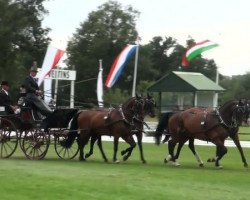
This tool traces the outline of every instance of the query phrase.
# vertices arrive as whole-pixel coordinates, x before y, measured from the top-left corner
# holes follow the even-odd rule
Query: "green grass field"
[[[153,144],[144,144],[144,151],[147,164],[142,164],[139,159],[138,148],[136,148],[129,160],[120,164],[104,163],[97,148],[95,148],[95,154],[86,162],[80,162],[76,159],[67,161],[62,160],[57,157],[52,145],[44,160],[26,160],[19,148],[11,158],[0,160],[0,198],[5,200],[10,199],[44,199],[100,199],[104,200],[117,199],[127,200],[132,199],[183,199],[187,200],[204,199],[215,200],[219,199],[228,200],[240,200],[249,199],[250,193],[249,189],[250,177],[250,169],[244,168],[237,149],[230,147],[228,153],[221,162],[223,169],[216,169],[212,163],[205,163],[205,168],[200,168],[187,146],[184,146],[181,156],[179,160],[181,166],[175,167],[168,164],[164,164],[163,161],[167,149],[166,145],[157,146]],[[215,153],[215,147],[211,147],[197,146],[197,150],[204,161]],[[110,142],[105,142],[104,147],[107,156],[111,161],[113,144]],[[243,149],[248,160],[250,156],[250,149]],[[126,147],[126,143],[119,143],[119,151]]]

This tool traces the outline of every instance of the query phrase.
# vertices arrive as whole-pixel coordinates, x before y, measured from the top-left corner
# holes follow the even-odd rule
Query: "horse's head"
[[[236,106],[233,112],[232,119],[233,120],[235,125],[240,126],[243,121],[246,122],[249,117],[249,105],[248,101],[244,99],[240,99],[236,105]]]
[[[146,99],[145,97],[144,111],[145,115],[149,115],[151,117],[155,117],[155,108],[156,106],[154,98],[148,94],[147,95]]]
[[[132,110],[134,114],[135,115],[141,117],[143,117],[143,111],[145,103],[144,98],[136,94],[136,96],[133,103]]]
[[[122,105],[122,109],[125,115],[130,118],[135,117],[141,117],[139,118],[143,117],[144,100],[142,97],[136,94],[136,97],[133,97],[129,99],[123,104]]]
[[[243,121],[245,121],[246,122],[249,117],[250,109],[248,100],[243,99],[239,99],[241,100],[233,101],[229,102],[223,105],[221,109],[221,113],[223,116],[223,120],[224,120],[231,125],[230,126],[236,127],[240,126]]]

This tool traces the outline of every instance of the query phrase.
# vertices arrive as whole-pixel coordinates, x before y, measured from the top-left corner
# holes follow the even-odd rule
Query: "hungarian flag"
[[[47,75],[49,75],[52,69],[56,68],[56,66],[60,60],[64,53],[64,51],[50,46],[47,49],[47,50],[43,63],[40,74],[38,81],[38,83],[39,87]]]
[[[182,65],[183,67],[187,67],[188,66],[190,61],[197,56],[203,52],[218,46],[219,45],[215,43],[210,41],[211,40],[206,40],[195,44],[194,46],[187,50],[185,54],[183,55],[182,60]]]

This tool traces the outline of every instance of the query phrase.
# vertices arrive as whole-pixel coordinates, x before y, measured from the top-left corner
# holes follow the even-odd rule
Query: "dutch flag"
[[[132,45],[128,44],[116,58],[112,65],[106,80],[105,83],[105,85],[109,88],[111,88],[117,80],[119,77],[124,67],[128,60],[131,56],[136,50],[138,47],[138,45]]]

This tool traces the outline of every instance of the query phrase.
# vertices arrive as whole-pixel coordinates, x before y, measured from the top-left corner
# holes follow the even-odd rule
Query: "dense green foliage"
[[[181,166],[177,168],[163,163],[163,159],[166,153],[166,145],[157,146],[153,144],[144,144],[147,164],[142,164],[139,160],[138,148],[137,147],[128,161],[117,164],[109,163],[107,164],[102,161],[99,151],[95,148],[95,154],[90,158],[88,162],[79,162],[77,159],[69,161],[60,160],[56,156],[52,146],[45,160],[35,161],[26,160],[20,152],[15,153],[10,159],[1,160],[0,171],[0,186],[1,199],[9,200],[32,199],[92,199],[99,199],[103,200],[118,199],[124,200],[131,199],[182,199],[193,200],[208,199],[215,200],[219,199],[232,200],[238,199],[245,200],[249,199],[249,182],[250,176],[249,169],[244,168],[241,162],[240,156],[236,148],[229,148],[228,154],[223,158],[222,163],[225,169],[216,169],[213,164],[206,163],[204,168],[199,168],[196,160],[186,145],[184,147],[179,160]],[[215,147],[197,146],[197,151],[204,160],[215,153]],[[104,149],[109,159],[111,159],[114,145],[110,142],[104,142]],[[128,146],[124,143],[119,143],[119,151]],[[249,159],[249,149],[244,149]]]
[[[44,29],[40,26],[43,19],[43,16],[48,12],[44,9],[43,4],[44,0],[0,0],[0,69],[0,80],[9,80],[12,86],[12,90],[17,90],[27,74],[29,69],[35,59],[40,66],[44,57],[44,53],[48,45],[49,39],[47,36],[49,29]]]
[[[221,100],[223,100],[223,102],[233,99],[241,98],[245,98],[250,99],[250,73],[246,73],[248,74],[229,77],[224,77],[224,79],[220,81],[221,86],[228,90],[225,93],[221,94]]]
[[[99,60],[103,59],[104,75],[103,77],[105,81],[108,72],[115,58],[119,54],[126,44],[133,44],[140,41],[140,34],[136,29],[136,23],[140,16],[139,12],[130,6],[122,5],[115,1],[107,1],[96,10],[89,13],[88,18],[80,24],[69,43],[67,48],[68,56],[67,64],[69,68],[77,70],[77,77],[75,97],[76,105],[83,106],[83,102],[87,107],[96,104],[96,80],[99,64]],[[48,36],[49,28],[42,28],[41,23],[48,13],[42,4],[47,0],[0,0],[0,80],[4,79],[9,80],[12,86],[11,93],[17,94],[18,89],[34,60],[38,61],[38,66],[41,66],[48,44],[50,40]],[[216,67],[215,60],[205,59],[200,55],[193,59],[188,68],[181,68],[181,59],[185,51],[197,41],[193,40],[190,36],[187,40],[185,46],[180,45],[173,36],[155,36],[146,44],[140,44],[138,65],[137,82],[136,91],[139,93],[145,93],[148,86],[153,83],[167,73],[173,70],[192,71],[200,72],[215,81]],[[133,55],[126,65],[121,76],[112,89],[104,89],[105,101],[108,105],[111,103],[121,103],[131,95],[134,67],[134,59]],[[250,74],[240,76],[236,76],[231,78],[220,75],[220,83],[227,91],[219,96],[220,104],[230,99],[242,97],[249,98],[250,90],[249,86]],[[59,88],[59,100],[58,105],[68,105],[68,97],[70,85],[66,83],[62,85],[68,85]]]

